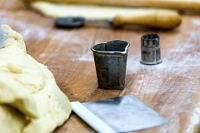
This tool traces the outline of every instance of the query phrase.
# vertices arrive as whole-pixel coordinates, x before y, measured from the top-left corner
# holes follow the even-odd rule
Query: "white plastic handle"
[[[77,101],[75,102],[71,102],[72,110],[82,119],[87,123],[99,133],[116,133],[113,129],[106,124],[100,119],[96,116],[90,111],[79,102]]]

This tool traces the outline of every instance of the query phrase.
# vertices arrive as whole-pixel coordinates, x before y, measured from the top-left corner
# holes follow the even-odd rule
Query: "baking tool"
[[[140,130],[162,125],[168,123],[168,121],[164,118],[133,95],[125,95],[127,96],[123,96],[107,99],[92,102],[88,102],[80,104],[77,102],[71,102],[72,107],[73,111],[85,121],[98,132],[104,133],[111,132],[104,130],[105,131],[101,131],[105,128],[100,126],[103,126],[97,122],[99,121],[95,119],[100,119],[104,124],[108,125],[111,129],[108,128],[112,133],[114,129],[114,132],[127,132]],[[90,114],[94,114],[94,117]],[[87,112],[84,111],[87,110]],[[97,129],[99,128],[100,130]]]
[[[115,131],[109,126],[95,115],[89,110],[85,107],[79,102],[75,101],[77,102],[71,102],[71,106],[74,112],[82,119],[87,123],[93,128],[100,133],[115,133]]]
[[[83,4],[101,5],[124,6],[131,7],[148,7],[165,8],[181,9],[185,10],[186,9],[190,9],[199,10],[200,8],[200,1],[198,0],[109,0],[105,1],[99,0],[43,0],[43,1],[47,1],[59,3],[66,3]],[[42,0],[23,0],[26,1],[40,1]]]
[[[162,62],[160,48],[159,40],[160,40],[159,36],[156,34],[146,34],[141,37],[141,61],[139,61],[143,64],[149,65],[153,65],[158,64]]]
[[[181,18],[179,14],[177,12],[168,10],[158,11],[154,10],[156,11],[146,12],[141,14],[137,14],[129,16],[116,15],[114,18],[99,20],[88,20],[83,17],[67,17],[57,18],[55,21],[55,25],[59,27],[72,28],[76,27],[80,27],[89,22],[107,22],[111,24],[116,27],[120,26],[129,25],[136,25],[148,27],[152,28],[171,29],[175,28],[181,24]]]
[[[126,70],[127,58],[129,43],[125,41],[119,40],[110,40],[112,41],[107,41],[109,42],[95,44],[95,45],[91,47],[91,49],[93,52],[96,69],[97,74],[98,84],[99,88],[104,89],[124,89]]]
[[[55,20],[55,24],[57,27],[66,28],[72,28],[81,27],[85,25],[85,23],[95,22],[96,23],[103,22],[107,22],[111,24],[112,24],[112,20],[111,19],[95,20],[87,20],[83,17],[64,17],[62,18],[58,18]]]

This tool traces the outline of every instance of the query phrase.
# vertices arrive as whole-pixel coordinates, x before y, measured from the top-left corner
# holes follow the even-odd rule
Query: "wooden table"
[[[54,75],[57,83],[60,88],[68,97],[70,101],[76,101],[85,102],[114,97],[121,95],[131,94],[137,97],[169,120],[167,125],[136,132],[139,133],[196,133],[200,130],[200,15],[183,15],[183,21],[180,27],[172,31],[152,30],[138,27],[117,29],[113,29],[108,24],[98,25],[88,25],[82,28],[72,29],[58,29],[54,27],[54,19],[46,18],[34,11],[29,9],[21,0],[0,0],[0,24],[7,24],[22,35],[26,44],[28,54],[34,57],[37,61],[47,65]],[[108,41],[114,39],[120,39],[130,42],[128,57],[125,90],[103,90],[98,88],[95,67],[92,54],[90,47],[96,43]],[[140,64],[140,40],[141,36],[148,33],[157,33],[160,37],[161,51],[163,62],[162,64],[150,66]],[[61,127],[56,129],[55,133],[91,133],[96,132],[73,113],[69,120]]]

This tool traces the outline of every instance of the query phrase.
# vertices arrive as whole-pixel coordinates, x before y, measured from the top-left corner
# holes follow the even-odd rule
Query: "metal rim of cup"
[[[122,40],[110,40],[106,42],[97,43],[90,48],[91,50],[92,51],[98,53],[102,53],[106,54],[104,53],[111,54],[116,54],[114,53],[118,54],[116,53],[124,54],[122,53],[126,54],[128,50],[128,48],[130,45],[130,43],[126,41]],[[127,45],[124,50],[125,51],[99,51],[94,49],[95,46],[101,44],[105,44],[110,42],[114,42],[112,41],[118,41],[127,43]]]

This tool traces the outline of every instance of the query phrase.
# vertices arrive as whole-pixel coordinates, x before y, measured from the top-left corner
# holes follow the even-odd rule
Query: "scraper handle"
[[[86,122],[93,128],[98,132],[101,133],[116,133],[114,129],[113,129],[109,126],[103,121],[89,110],[80,103],[81,102],[76,101],[75,102],[71,102],[71,106],[73,111],[81,118]]]
[[[167,29],[171,29],[175,28],[181,24],[181,16],[175,11],[167,10],[165,11],[155,11],[147,13],[135,15],[136,16],[122,16],[118,15],[114,17],[113,24],[114,26],[131,25],[138,25],[155,28]]]

